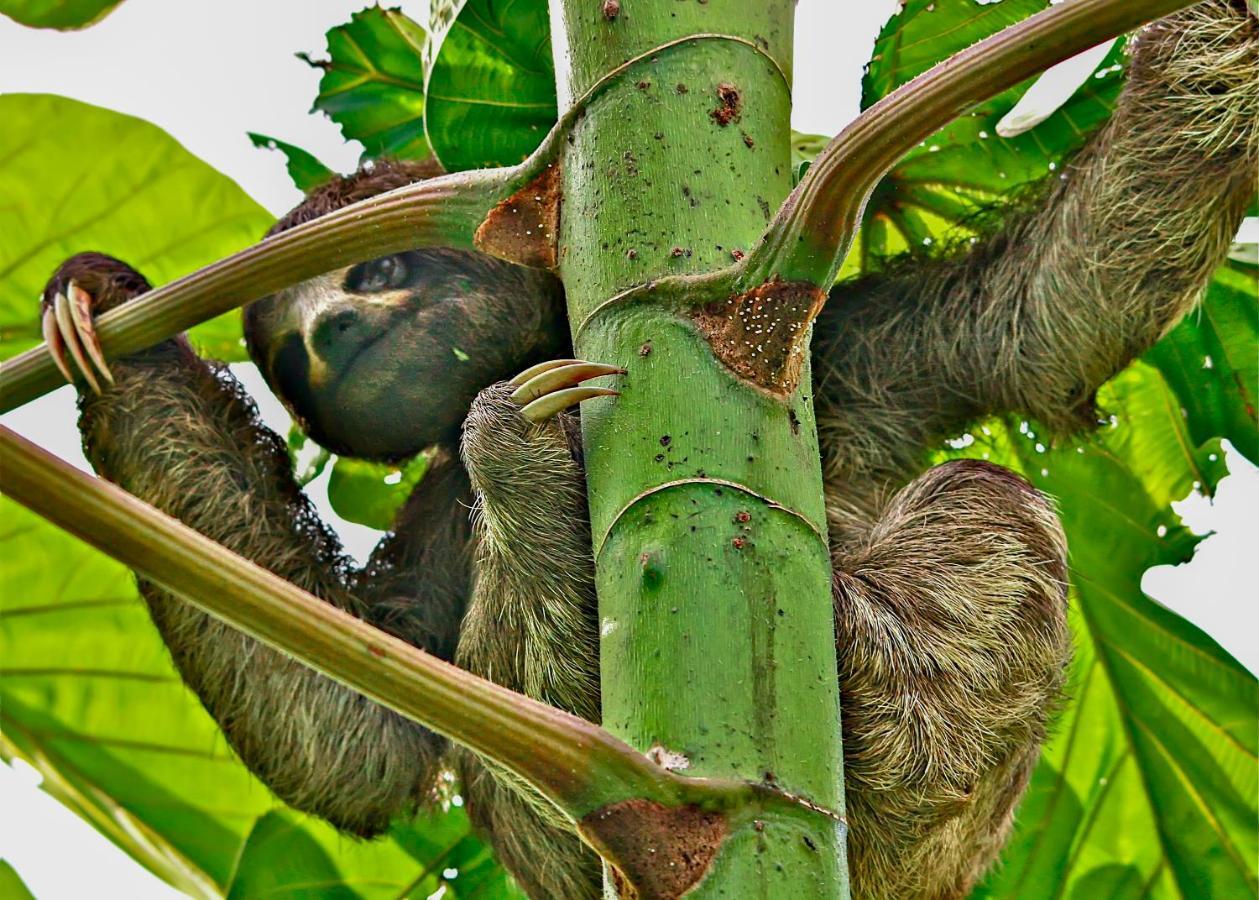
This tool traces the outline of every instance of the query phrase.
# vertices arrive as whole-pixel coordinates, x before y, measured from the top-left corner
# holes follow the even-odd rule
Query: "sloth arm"
[[[109,364],[115,382],[100,394],[82,391],[80,427],[87,456],[99,474],[202,533],[338,607],[379,626],[442,658],[451,658],[468,587],[468,527],[458,502],[467,498],[466,475],[451,456],[438,459],[404,509],[397,532],[383,540],[364,573],[354,573],[334,534],[324,525],[294,480],[284,441],[260,423],[254,403],[225,367],[201,360],[181,337]],[[225,624],[141,578],[139,588],[182,676],[223,730],[231,746],[250,769],[289,805],[327,819],[345,831],[365,836],[382,832],[395,815],[411,811],[428,797],[445,743],[438,736]],[[49,287],[65,291],[66,273],[77,273],[80,284],[93,285],[78,257],[67,262]]]
[[[1128,80],[1113,116],[1062,171],[1043,185],[1039,204],[1010,216],[997,231],[957,257],[893,262],[887,273],[837,286],[818,322],[813,353],[819,422],[828,482],[874,477],[898,484],[919,465],[923,451],[985,415],[1008,412],[1031,416],[1058,435],[1095,425],[1094,396],[1099,386],[1163,336],[1198,301],[1215,267],[1223,261],[1254,191],[1259,146],[1259,23],[1240,0],[1210,0],[1155,23],[1135,38]]]

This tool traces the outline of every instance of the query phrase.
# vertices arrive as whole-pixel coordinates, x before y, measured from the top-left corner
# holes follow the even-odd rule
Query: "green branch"
[[[680,778],[592,723],[492,683],[422,651],[313,596],[111,484],[83,473],[0,425],[0,461],[4,493],[61,528],[125,564],[141,575],[221,620],[393,710],[477,752],[528,782],[575,822],[584,838],[634,882],[649,875],[637,870],[634,858],[645,858],[629,826],[647,812],[665,821],[687,821],[687,815],[718,824],[720,833],[757,815],[798,820],[832,816],[786,794],[735,781]],[[677,841],[695,840],[681,828]]]
[[[340,267],[395,252],[430,246],[473,248],[475,232],[489,210],[531,179],[538,167],[523,163],[520,167],[453,174],[410,185],[336,211],[286,231],[152,291],[100,317],[96,326],[105,355],[111,358],[136,352],[204,321],[296,283]],[[0,364],[0,412],[7,412],[59,386],[63,382],[44,343]]]
[[[403,715],[482,753],[531,783],[574,819],[617,799],[661,793],[651,785],[668,775],[640,754],[587,721],[489,682],[424,652],[323,601],[227,549],[116,486],[78,470],[6,428],[0,427],[0,461],[4,493],[78,538],[121,561],[134,571],[236,628],[292,656]]]
[[[874,186],[902,156],[970,108],[1063,60],[1150,21],[1194,4],[1194,0],[1074,0],[1045,10],[978,43],[910,81],[868,109],[828,144],[787,200],[753,252],[743,262],[738,284],[746,291],[774,279],[825,286],[832,283],[860,223],[864,207]]]

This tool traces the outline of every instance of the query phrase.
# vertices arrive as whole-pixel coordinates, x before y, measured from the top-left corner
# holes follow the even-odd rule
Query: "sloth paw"
[[[601,396],[619,396],[619,392],[611,389],[592,386],[582,386],[582,383],[596,377],[618,374],[625,374],[625,370],[618,367],[572,359],[563,359],[544,362],[531,367],[509,381],[516,388],[511,395],[511,400],[522,407],[521,414],[526,420],[537,423],[548,420],[564,410],[588,399]]]
[[[43,304],[41,327],[44,338],[56,366],[69,383],[76,383],[76,370],[96,394],[100,394],[102,390],[98,375],[111,385],[115,381],[107,364],[93,325],[93,298],[74,281],[70,279],[65,289]]]

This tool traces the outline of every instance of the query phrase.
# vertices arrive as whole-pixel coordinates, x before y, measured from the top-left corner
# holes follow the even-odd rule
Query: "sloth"
[[[1198,300],[1251,199],[1259,156],[1259,29],[1241,0],[1210,0],[1145,28],[1131,44],[1130,76],[1114,113],[1061,173],[977,240],[945,254],[904,258],[877,274],[837,286],[816,323],[811,353],[831,548],[853,895],[864,898],[963,897],[1000,852],[1062,692],[1070,656],[1065,542],[1051,502],[1014,473],[981,461],[955,461],[924,470],[929,452],[985,415],[1018,414],[1062,436],[1096,427],[1095,390],[1172,327]],[[445,660],[593,721],[600,721],[595,598],[583,468],[574,426],[580,402],[613,393],[620,370],[570,358],[562,285],[551,275],[469,252],[422,248],[346,267],[257,301],[244,312],[248,352],[307,434],[341,455],[396,461],[430,447],[433,463],[366,564],[356,569],[295,482],[284,441],[259,423],[254,404],[224,366],[200,359],[182,336],[106,364],[95,339],[91,318],[148,290],[144,276],[105,254],[80,254],[61,264],[42,295],[43,326],[54,357],[80,389],[81,431],[88,458],[102,476],[319,597]],[[441,773],[457,771],[472,821],[531,897],[599,897],[601,863],[546,802],[439,736],[272,650],[142,579],[139,587],[177,666],[246,765],[287,803],[364,838],[436,800]],[[319,187],[273,231],[434,174],[431,164],[385,162]]]

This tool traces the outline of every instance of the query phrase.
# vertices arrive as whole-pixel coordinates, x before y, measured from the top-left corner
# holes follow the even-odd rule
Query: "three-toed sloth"
[[[1129,80],[1112,118],[1030,204],[1010,213],[988,236],[940,259],[918,256],[836,289],[816,324],[811,354],[830,530],[853,892],[864,899],[963,896],[1000,851],[1062,689],[1070,654],[1064,538],[1050,502],[1014,473],[979,461],[957,461],[922,471],[927,452],[984,415],[1017,412],[1060,434],[1095,425],[1094,391],[1192,309],[1239,225],[1259,166],[1259,28],[1241,0],[1210,0],[1147,28],[1133,41]],[[436,445],[435,461],[364,568],[352,567],[295,482],[283,440],[259,424],[254,405],[224,366],[199,359],[181,337],[111,363],[80,396],[86,454],[99,473],[228,547],[326,600],[444,659],[596,722],[600,715],[593,569],[582,464],[570,438],[572,412],[549,398],[604,370],[578,367],[552,378],[529,408],[506,378],[543,361],[569,355],[562,287],[552,276],[472,253],[430,248],[392,255],[330,273],[254,303],[245,314],[248,351],[308,434],[340,454],[394,461]],[[597,897],[601,866],[563,820],[445,740],[141,581],[141,589],[176,664],[247,766],[289,804],[366,837],[432,799],[435,777],[446,765],[458,769],[471,816],[521,885],[535,898]],[[111,257],[83,253],[60,266],[43,295],[46,333],[64,358],[92,371],[91,317],[148,289],[142,276]],[[422,165],[383,163],[321,187],[273,229],[279,230],[429,173]]]

